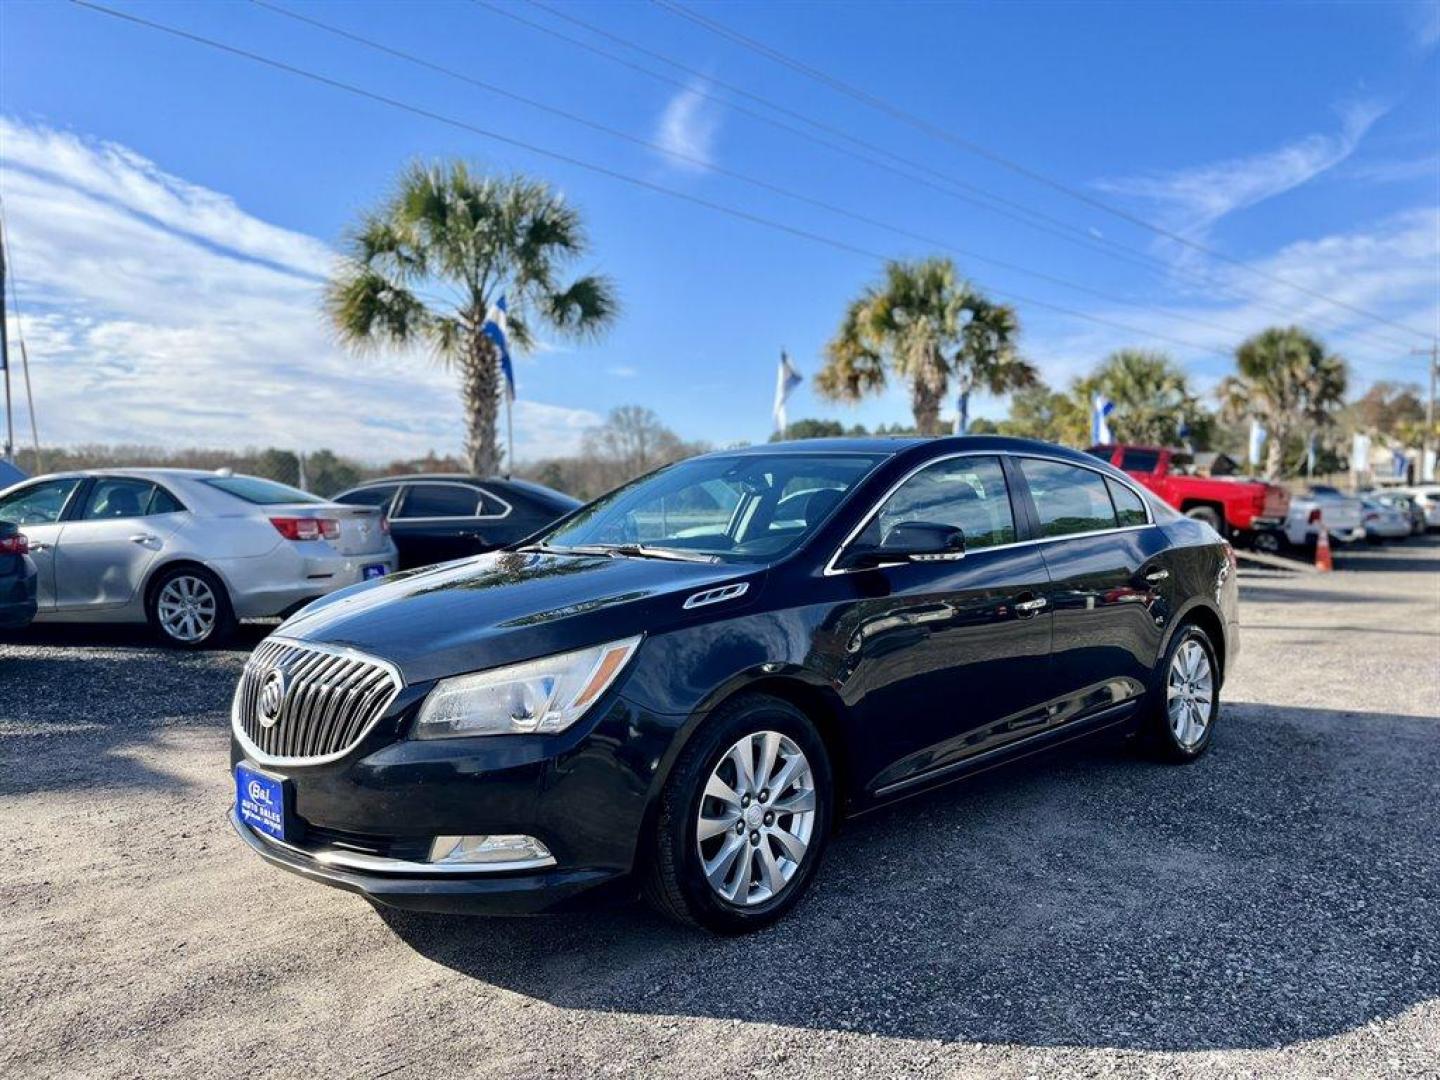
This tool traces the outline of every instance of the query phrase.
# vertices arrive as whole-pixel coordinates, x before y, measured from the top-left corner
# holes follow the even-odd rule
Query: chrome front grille
[[[404,684],[393,666],[354,651],[272,637],[259,644],[244,667],[232,707],[232,726],[248,754],[258,762],[276,764],[312,764],[338,758],[355,746],[382,716]]]

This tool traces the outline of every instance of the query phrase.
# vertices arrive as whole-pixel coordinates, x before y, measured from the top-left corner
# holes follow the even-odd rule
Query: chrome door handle
[[[31,542],[29,545],[29,552],[36,553],[47,550],[51,546],[47,543],[43,542]]]
[[[1029,600],[1016,602],[1014,605],[1015,611],[1026,613],[1036,612],[1044,608],[1048,602],[1045,597],[1040,597]]]
[[[1157,584],[1168,579],[1171,573],[1166,569],[1158,568],[1145,573],[1144,579],[1153,584]]]
[[[129,537],[130,541],[137,544],[146,544],[156,542],[159,538],[151,534],[136,534]]]

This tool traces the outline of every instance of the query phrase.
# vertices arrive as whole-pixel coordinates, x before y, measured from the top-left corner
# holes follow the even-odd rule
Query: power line
[[[841,239],[804,229],[635,176],[564,153],[553,150],[279,60],[243,48],[85,0],[70,0],[72,4],[136,25],[208,47],[283,72],[384,105],[643,189],[661,194],[741,220],[882,263],[888,261],[887,255]],[[1227,357],[1225,353],[1208,346],[1012,292],[993,290],[1003,298],[1134,335],[1172,344],[1204,354]]]
[[[250,0],[256,5],[334,35],[468,84],[488,92],[703,169],[872,227],[876,227],[971,260],[988,264],[1114,303],[1129,306],[1139,305],[1141,301],[1113,294],[1053,274],[956,246],[948,242],[825,201],[745,173],[717,165],[710,161],[606,125],[570,111],[552,106],[402,50],[264,0]],[[1168,312],[1167,318],[1235,336],[1244,336],[1244,331],[1180,313]]]
[[[791,225],[651,181],[504,134],[304,68],[201,35],[86,0],[68,0],[74,5],[136,25],[196,43],[412,114],[649,191],[675,198],[731,217],[883,263],[890,260],[885,254],[836,238]],[[1225,357],[1224,353],[1209,346],[1144,329],[1006,290],[993,290],[1001,297],[1142,337],[1166,342],[1201,353]]]
[[[1256,297],[1203,275],[1184,271],[1153,256],[1113,240],[1093,236],[1086,230],[977,186],[956,179],[921,162],[894,153],[825,122],[792,110],[763,96],[717,78],[539,0],[529,0],[530,4],[558,18],[638,53],[656,59],[692,77],[755,102],[867,150],[866,154],[822,137],[621,57],[610,51],[527,18],[487,0],[471,0],[484,9],[654,79],[698,95],[721,106],[836,152],[1001,216],[1116,259],[1195,283],[1207,289],[1293,320],[1293,309]],[[1364,339],[1377,347],[1406,350],[1411,342],[1374,331],[1334,328],[1330,331]],[[899,167],[870,155],[874,153],[906,167]],[[908,170],[918,170],[942,181],[915,175]]]
[[[1365,317],[1423,338],[1428,335],[1402,323],[1327,295],[1209,247],[1182,234],[1158,225],[937,125],[891,102],[793,58],[759,41],[671,0],[650,0],[655,5],[834,90],[938,139],[1066,195],[1087,205],[1208,256],[1230,263],[1246,271]]]

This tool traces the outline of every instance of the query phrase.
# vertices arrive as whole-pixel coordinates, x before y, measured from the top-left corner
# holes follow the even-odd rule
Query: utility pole
[[[7,283],[4,245],[0,243],[0,370],[3,374],[6,419],[5,438],[0,459],[14,464],[13,437],[14,428],[8,343],[8,319],[6,307]]]
[[[1429,363],[1429,390],[1426,408],[1426,419],[1424,437],[1422,442],[1421,481],[1425,480],[1424,473],[1427,460],[1430,454],[1437,451],[1434,433],[1436,420],[1435,414],[1437,387],[1437,373],[1440,373],[1440,338],[1437,338],[1429,349],[1411,349],[1411,355],[1428,357]]]

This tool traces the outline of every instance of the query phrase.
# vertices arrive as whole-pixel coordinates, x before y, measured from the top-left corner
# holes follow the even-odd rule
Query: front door
[[[402,568],[418,567],[471,556],[496,545],[488,543],[487,529],[494,525],[494,517],[485,513],[485,501],[481,492],[468,484],[446,481],[418,481],[405,485],[391,521],[392,536],[400,553]]]
[[[81,510],[64,523],[56,548],[55,570],[57,610],[120,607],[130,603],[136,596],[147,570],[159,553],[172,528],[165,515],[153,515],[151,511],[157,488],[153,483],[129,477],[105,477],[93,479]]]
[[[899,522],[927,522],[960,528],[965,535],[965,555],[957,561],[910,562],[867,569],[847,569],[843,550],[832,573],[849,597],[833,608],[825,632],[832,642],[843,694],[864,727],[859,733],[866,774],[855,778],[870,796],[884,796],[1044,727],[1050,692],[1051,617],[1043,601],[1049,583],[1043,558],[1035,547],[1017,544],[1017,518],[999,457],[968,455],[935,461],[906,480],[885,502],[849,546],[876,544]]]
[[[62,520],[68,504],[75,496],[83,481],[78,476],[37,481],[11,492],[0,501],[0,519],[17,525],[30,542],[30,555],[38,570],[37,597],[39,611],[53,611],[56,604],[54,555],[56,544],[63,528]]]

